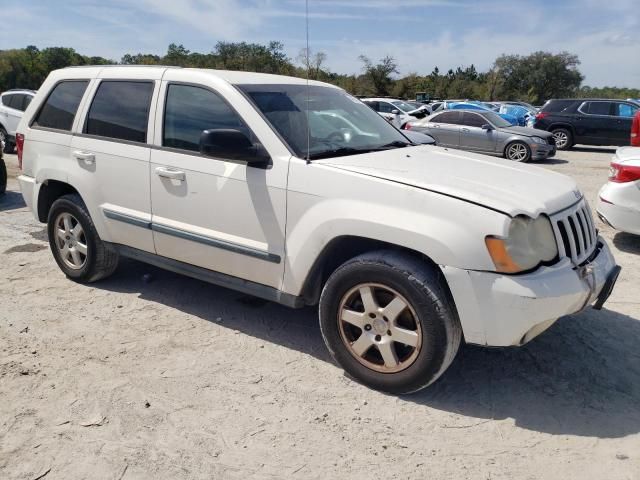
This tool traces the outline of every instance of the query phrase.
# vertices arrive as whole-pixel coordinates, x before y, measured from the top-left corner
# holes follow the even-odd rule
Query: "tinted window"
[[[615,103],[615,115],[622,117],[633,117],[637,111],[638,111],[639,107],[624,103]]]
[[[379,110],[379,106],[378,102],[368,101],[364,102],[364,103],[375,111],[377,111]]]
[[[580,109],[584,112],[594,115],[611,115],[611,102],[586,102],[586,104]]]
[[[550,100],[545,104],[541,110],[545,112],[561,112],[573,105],[575,102],[575,100]]]
[[[41,110],[33,123],[34,126],[38,126],[63,130],[71,130],[76,112],[89,81],[64,81],[57,84],[47,99]]]
[[[444,112],[434,117],[429,121],[437,123],[454,124],[459,124],[459,112],[453,111],[447,111],[449,112]]]
[[[20,94],[13,94],[5,96],[5,100],[4,104],[9,107],[14,109],[21,110],[22,110],[23,99],[24,95]]]
[[[88,134],[111,138],[144,143],[146,139],[150,103],[153,90],[153,83],[147,82],[101,81],[89,111],[84,132]]]
[[[23,102],[23,106],[22,111],[26,110],[27,108],[30,104],[33,98],[33,96],[29,95],[25,95],[24,98]]]
[[[193,86],[169,84],[166,99],[163,136],[163,146],[195,151],[199,151],[200,134],[205,130],[214,129],[237,129],[249,136],[250,132],[238,115],[219,95],[207,89]]]
[[[399,112],[399,109],[391,104],[386,102],[379,102],[379,110],[377,111],[384,113],[392,113],[393,110],[398,110]]]
[[[475,127],[481,127],[488,122],[480,115],[468,112],[463,112],[463,116],[461,124],[468,126]]]

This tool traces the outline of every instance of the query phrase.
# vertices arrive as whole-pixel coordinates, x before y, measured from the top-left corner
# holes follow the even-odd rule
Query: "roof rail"
[[[136,65],[130,64],[125,65],[115,64],[110,64],[106,65],[85,65],[67,66],[62,69],[86,68],[90,67],[103,68],[112,68],[119,67],[117,68],[137,67],[160,68],[172,68],[179,69],[184,68],[179,66],[161,65]]]

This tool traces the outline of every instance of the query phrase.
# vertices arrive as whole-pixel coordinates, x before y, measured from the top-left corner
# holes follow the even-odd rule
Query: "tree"
[[[297,57],[297,61],[302,64],[308,73],[309,78],[314,79],[321,79],[324,73],[322,69],[322,66],[326,60],[327,56],[325,52],[319,52],[313,53],[312,49],[302,48]]]
[[[373,93],[377,95],[389,95],[393,81],[391,75],[395,73],[399,73],[397,69],[397,64],[394,58],[390,56],[386,56],[374,65],[369,58],[363,55],[361,55],[357,58],[364,63],[363,69],[366,77],[370,82],[373,89]]]

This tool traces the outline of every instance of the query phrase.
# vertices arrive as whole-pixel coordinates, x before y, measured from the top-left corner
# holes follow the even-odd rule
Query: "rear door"
[[[459,143],[461,148],[483,152],[494,152],[496,147],[497,138],[497,134],[495,130],[486,130],[482,129],[482,125],[490,123],[485,118],[478,114],[470,112],[463,112],[461,121],[460,134],[460,139]]]
[[[612,137],[615,145],[623,146],[630,144],[630,135],[633,118],[640,107],[634,104],[626,102],[614,102],[613,114],[615,118],[614,130],[612,133]]]
[[[437,114],[431,117],[428,123],[429,130],[429,134],[435,138],[438,146],[443,146],[458,147],[460,143],[460,117],[462,112],[451,110]]]
[[[76,178],[74,184],[86,186],[88,191],[80,193],[91,199],[86,203],[98,211],[90,212],[96,223],[100,223],[98,230],[106,241],[129,246],[149,252],[155,252],[152,233],[150,228],[151,212],[149,177],[150,141],[153,135],[151,111],[155,109],[162,70],[141,72],[132,68],[128,79],[110,77],[111,71],[105,68],[105,76],[95,80],[90,89],[90,101],[86,102],[83,114],[83,121],[73,139],[71,147],[71,158]]]

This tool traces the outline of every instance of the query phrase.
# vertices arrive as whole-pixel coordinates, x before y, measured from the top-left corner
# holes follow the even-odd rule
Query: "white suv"
[[[21,89],[14,89],[6,91],[0,95],[0,142],[5,141],[5,152],[12,153],[15,145],[15,133],[23,113],[26,109],[35,95],[36,91]]]
[[[522,345],[550,326],[558,317],[576,312],[595,302],[598,309],[608,297],[619,271],[605,241],[597,235],[588,204],[570,178],[534,167],[428,145],[417,146],[360,101],[335,86],[294,78],[252,73],[156,67],[72,67],[51,73],[25,114],[17,133],[22,195],[38,220],[48,223],[49,240],[55,261],[68,277],[79,282],[93,282],[113,273],[122,255],[293,307],[318,304],[322,335],[333,357],[354,377],[374,388],[397,393],[415,392],[436,380],[452,362],[461,342],[495,346]],[[325,120],[333,112],[357,127],[356,131]]]

